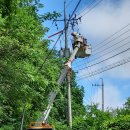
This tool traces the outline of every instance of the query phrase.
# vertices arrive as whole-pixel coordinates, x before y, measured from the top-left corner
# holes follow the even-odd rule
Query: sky
[[[130,0],[102,0],[100,3],[100,0],[82,0],[76,12],[77,16],[78,17],[82,16],[82,21],[76,26],[74,31],[80,32],[87,39],[88,43],[92,45],[92,55],[88,58],[80,59],[76,59],[73,64],[73,71],[78,72],[76,78],[78,85],[83,86],[85,91],[84,104],[86,105],[94,103],[98,103],[101,109],[102,94],[101,87],[97,86],[92,86],[92,84],[96,84],[101,85],[101,77],[104,81],[104,89],[105,109],[109,108],[113,108],[122,107],[126,100],[130,95],[130,68],[129,70],[130,63],[125,64],[120,66],[91,77],[86,77],[90,72],[90,74],[94,71],[98,70],[101,68],[105,68],[119,61],[130,57],[130,14],[129,16],[130,8]],[[44,4],[44,8],[39,11],[40,14],[43,14],[47,12],[57,11],[63,14],[63,6],[64,0],[44,0],[44,3],[42,0],[40,1]],[[63,22],[57,22],[58,30],[56,29],[55,24],[52,24],[52,21],[48,21],[42,24],[52,29],[47,33],[45,37],[55,33],[63,28],[64,26]],[[69,16],[78,2],[78,0],[66,0],[67,6],[66,11],[67,9],[67,16]],[[72,32],[70,27],[69,32],[69,47],[71,47],[71,40],[70,33]],[[64,38],[63,37],[60,39],[62,48],[64,45]],[[59,42],[56,47],[58,49],[61,47]],[[51,39],[55,41],[58,36],[56,36]],[[109,60],[99,63],[101,61],[108,58]],[[64,19],[62,17],[58,19]],[[92,67],[86,67],[93,65]],[[51,45],[55,44],[53,42]],[[114,56],[116,54],[120,55]]]

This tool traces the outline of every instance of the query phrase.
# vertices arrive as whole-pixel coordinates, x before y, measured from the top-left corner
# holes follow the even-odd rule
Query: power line
[[[109,46],[109,49],[118,44],[124,41],[130,37],[129,35],[128,37],[127,37],[123,39],[118,42],[114,43],[113,45]],[[100,53],[100,54],[105,51],[108,50],[108,47],[98,52],[91,56],[94,56]]]
[[[93,0],[87,7],[82,10],[83,11],[78,14],[76,15],[78,15],[82,14],[85,10],[93,5],[96,0]]]
[[[94,61],[104,56],[105,55],[106,55],[118,49],[119,47],[116,48],[104,54],[101,53],[104,52],[104,51],[109,49],[106,48],[103,50],[97,53],[94,53],[96,54],[92,56],[94,56],[99,53],[102,54],[102,55],[98,57],[91,60],[90,62]],[[125,38],[118,42],[117,42],[109,47],[110,48],[111,48],[116,45],[122,42],[130,37],[130,36],[129,36]],[[129,43],[129,42],[126,43],[120,46],[121,47]],[[82,66],[84,65],[79,65]],[[75,66],[75,68],[76,68],[76,67]]]
[[[129,23],[123,27],[111,35],[101,42],[93,46],[95,46],[95,47],[103,43],[108,40],[112,37],[120,32],[126,28],[130,25],[130,23]]]
[[[79,0],[79,1],[76,6],[71,15],[69,18],[68,23],[67,21],[67,26],[65,26],[65,27],[62,31],[58,31],[60,32],[60,34],[55,43],[53,47],[49,53],[48,54],[43,63],[39,68],[39,70],[42,69],[43,66],[46,62],[49,56],[50,56],[54,49],[56,45],[60,39],[61,35],[62,35],[64,30],[67,28],[68,28],[69,22],[73,16],[79,5],[81,1],[82,0]]]
[[[70,0],[67,4],[65,8],[67,9],[69,7],[73,0]],[[64,12],[64,8],[63,10],[59,13],[63,13]]]
[[[127,49],[116,54],[103,60],[89,66],[79,69],[80,70],[82,70],[96,65],[108,60],[121,54],[129,50],[130,50],[130,48]],[[129,43],[130,43],[130,42],[129,41]]]
[[[102,56],[97,57],[93,59],[90,61],[89,62],[89,63],[99,59],[112,52],[128,44],[129,43],[130,43],[130,42],[127,42],[126,43],[110,51],[104,54],[102,54]],[[78,68],[76,67],[75,67],[73,68]],[[80,66],[82,66],[81,64]]]
[[[128,37],[127,37],[123,39],[118,42],[114,43],[113,45],[109,46],[106,48],[105,48],[102,50],[94,54],[95,55],[96,55],[107,50],[109,49],[107,48],[111,48],[119,43],[123,42],[124,41],[130,37],[129,35]]]
[[[70,20],[71,21],[74,14],[78,7],[81,2],[81,0],[79,0],[77,4],[69,18],[66,25],[65,26],[62,30],[57,33],[54,34],[50,36],[49,37],[53,36],[59,33],[62,33],[68,28],[69,24]],[[63,20],[55,20],[58,21],[65,21]]]
[[[80,16],[83,17],[87,14],[99,4],[104,0],[99,0],[101,1],[98,1],[95,5],[82,15]]]
[[[84,75],[77,79],[77,81],[81,80],[85,78],[91,77],[95,75],[97,75],[104,72],[112,69],[125,64],[130,62],[130,57],[126,58],[128,59],[124,59],[109,65],[104,67],[91,72],[91,73]]]
[[[107,44],[112,42],[118,38],[119,38],[125,34],[126,33],[130,31],[130,30],[127,30],[127,31],[123,33],[117,37],[108,42],[102,46],[102,47],[106,45]],[[93,55],[91,56],[94,56],[98,53],[100,53],[104,51],[105,50],[106,50],[108,49],[104,49],[103,51],[100,51],[96,53]],[[113,45],[109,47],[109,49],[113,46],[115,45]],[[115,46],[117,44],[116,42]],[[124,38],[124,40],[125,40],[125,39]],[[119,43],[119,42],[118,41],[118,43]],[[107,46],[107,48],[108,48],[108,47]],[[85,59],[84,58],[84,60],[85,60]]]
[[[117,31],[113,34],[111,35],[101,42],[95,45],[94,48],[101,45],[101,44],[105,42],[111,38],[115,35],[119,33],[130,25],[130,23],[128,23],[128,24]],[[85,58],[81,61],[77,62],[78,63],[82,62],[82,61],[87,59],[89,58]]]
[[[67,28],[69,24],[69,23],[77,9],[81,2],[81,0],[79,0],[77,4],[69,18],[69,19],[67,23]]]
[[[69,7],[73,0],[71,0],[67,3],[66,8],[68,8]],[[54,22],[56,20],[56,21],[60,21],[60,20],[58,20],[55,19],[52,23],[52,25],[50,27],[51,29]],[[65,11],[63,10],[59,13],[61,14]],[[62,19],[61,22],[62,21],[63,21]]]
[[[89,67],[87,70],[89,74],[91,72],[91,67]],[[92,84],[92,82],[90,81],[90,79],[87,80]],[[80,69],[78,69],[78,72]],[[94,78],[96,78],[94,77]],[[96,79],[95,79],[96,80]]]
[[[55,43],[50,51],[47,55],[47,56],[44,60],[42,65],[40,66],[38,70],[41,70],[44,64],[45,64],[49,57],[52,53],[55,47],[63,33],[61,33],[57,39]]]
[[[128,30],[124,32],[118,36],[104,44],[104,45],[97,47],[100,48],[105,46],[106,48],[106,44],[107,46],[109,42],[110,43],[118,38],[119,38],[125,34],[129,32],[130,32],[130,29],[128,29]],[[93,48],[95,49],[93,50],[99,50],[97,49]]]

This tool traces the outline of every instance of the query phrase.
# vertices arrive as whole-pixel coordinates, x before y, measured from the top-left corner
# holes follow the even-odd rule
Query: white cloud
[[[130,1],[128,0],[122,0],[120,4],[121,5],[115,6],[114,2],[113,4],[109,1],[111,0],[105,0],[105,1],[101,3],[92,10],[86,15],[82,18],[82,24],[79,25],[81,33],[85,35],[86,37],[87,35],[89,36],[96,39],[102,39],[108,36],[116,31],[127,24],[130,23],[130,14],[129,16],[130,8]]]

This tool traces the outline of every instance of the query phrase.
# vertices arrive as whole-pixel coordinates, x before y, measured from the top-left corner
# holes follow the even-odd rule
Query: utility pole
[[[71,72],[69,71],[67,74],[67,90],[68,104],[68,124],[71,129],[72,127],[72,112],[71,109],[72,111],[71,104],[71,91],[70,78],[71,74],[70,76]],[[66,20],[66,3],[64,0],[64,21],[65,35],[65,57],[68,58],[69,57],[69,53],[71,52],[69,52],[68,43],[68,26]]]
[[[104,85],[103,78],[99,78],[102,80],[101,88],[102,86],[102,111],[104,111]]]
[[[48,37],[49,38],[56,35],[60,33],[64,33],[62,32],[65,31],[65,47],[62,51],[61,49],[61,56],[68,58],[69,58],[70,54],[70,50],[68,46],[68,30],[69,22],[73,21],[72,22],[72,29],[75,25],[75,22],[77,25],[79,20],[81,23],[81,16],[78,18],[76,18],[76,14],[74,18],[73,16],[81,1],[82,0],[79,0],[79,1],[76,6],[74,10],[68,20],[66,17],[66,3],[64,0],[64,19],[62,20],[54,20],[55,22],[57,21],[62,22],[60,21],[64,21],[64,29]],[[68,124],[71,129],[72,127],[72,115],[71,100],[71,87],[70,83],[71,75],[71,70],[69,70],[67,74],[67,88],[68,104]]]
[[[101,86],[102,88],[101,87],[102,91],[102,111],[104,111],[104,85],[103,78],[100,78],[102,82],[101,84],[92,84],[92,86]]]
[[[25,113],[25,106],[24,106],[22,114],[22,119],[21,123],[20,130],[23,130],[23,126]]]

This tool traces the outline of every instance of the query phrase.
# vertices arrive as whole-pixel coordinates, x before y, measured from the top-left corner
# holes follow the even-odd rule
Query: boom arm
[[[80,35],[76,33],[72,33],[72,35],[74,38],[74,48],[73,52],[70,57],[68,61],[64,64],[64,66],[63,70],[62,70],[59,78],[57,82],[58,85],[61,85],[63,82],[66,76],[68,71],[71,69],[71,65],[73,61],[74,60],[77,53],[80,48],[81,51],[84,47],[84,38]],[[52,108],[53,104],[54,101],[57,94],[57,92],[55,91],[51,93],[49,103],[47,108],[45,112],[44,111],[43,121],[42,119],[43,123],[46,123],[50,112]]]
[[[67,72],[70,68],[71,70],[71,64],[74,59],[77,52],[80,47],[80,43],[78,43],[78,44],[75,48],[67,63],[65,63],[63,70],[61,72],[59,79],[58,78],[57,84],[61,85],[63,82],[67,74]],[[50,112],[52,108],[53,104],[54,101],[57,94],[57,92],[52,92],[50,95],[50,100],[48,106],[43,115],[44,115],[42,121],[44,122],[42,123],[46,123]]]
[[[68,61],[69,62],[66,62],[62,71],[61,70],[61,74],[57,82],[60,86],[64,80],[69,69],[71,69],[71,65],[73,61],[75,58],[77,52],[80,47],[80,41],[75,47],[75,48]]]

